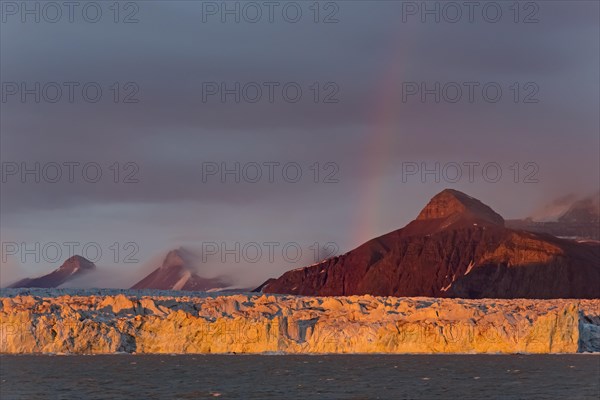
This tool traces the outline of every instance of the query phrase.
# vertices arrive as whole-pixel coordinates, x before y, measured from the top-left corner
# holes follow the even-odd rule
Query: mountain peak
[[[78,255],[73,255],[64,262],[59,268],[61,270],[92,270],[96,267],[94,263],[82,256]]]
[[[222,276],[214,278],[208,278],[200,276],[194,265],[198,264],[198,255],[191,250],[181,247],[168,252],[161,266],[132,286],[132,289],[149,289],[172,290],[197,291],[204,291],[231,286],[230,279],[226,276]]]
[[[451,189],[446,189],[434,196],[418,215],[417,220],[425,220],[444,219],[460,217],[464,217],[474,220],[479,220],[495,224],[504,225],[504,219],[489,207],[480,201],[462,192]]]
[[[45,275],[35,278],[25,278],[18,281],[9,286],[12,288],[30,287],[49,288],[56,288],[74,278],[95,270],[96,268],[95,264],[86,258],[79,255],[74,255],[66,260],[60,267]]]
[[[592,195],[574,202],[565,213],[558,218],[558,222],[573,223],[583,223],[587,222],[596,223],[600,220],[600,191]]]
[[[164,260],[161,268],[180,267],[184,266],[189,267],[192,263],[195,257],[195,255],[190,251],[180,246],[179,248],[169,251]]]

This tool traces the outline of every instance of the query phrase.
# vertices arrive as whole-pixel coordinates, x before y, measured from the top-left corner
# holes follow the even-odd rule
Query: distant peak
[[[162,266],[164,268],[168,268],[176,266],[189,266],[192,262],[196,256],[192,252],[182,247],[179,248],[169,251],[164,260]]]
[[[445,189],[432,198],[418,216],[416,220],[446,219],[450,217],[463,216],[472,219],[484,221],[495,224],[505,225],[503,218],[489,207],[480,201],[459,191],[451,189]]]
[[[600,219],[600,191],[592,195],[581,199],[572,203],[568,210],[561,215],[558,219],[559,222],[574,223],[598,222]]]
[[[61,266],[60,269],[72,269],[76,268],[83,269],[93,269],[96,267],[94,263],[82,256],[78,255],[74,255],[66,260]]]

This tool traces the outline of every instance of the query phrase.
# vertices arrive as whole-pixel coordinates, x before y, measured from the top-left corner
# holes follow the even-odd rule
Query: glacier
[[[0,354],[101,354],[124,353],[135,354],[242,353],[261,354],[384,353],[402,354],[461,353],[571,353],[600,351],[600,299],[587,300],[567,299],[540,300],[522,299],[487,299],[477,300],[416,297],[412,298],[361,296],[331,297],[310,297],[286,295],[266,295],[258,293],[206,293],[144,290],[68,289],[1,289],[0,294]]]

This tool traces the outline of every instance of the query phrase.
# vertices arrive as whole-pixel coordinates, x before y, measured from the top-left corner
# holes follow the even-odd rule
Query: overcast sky
[[[417,2],[357,1],[276,3],[271,10],[263,2],[239,3],[233,2],[153,1],[121,2],[117,10],[111,2],[81,3],[72,10],[46,6],[41,2],[3,2],[0,45],[2,190],[1,195],[2,286],[18,276],[41,274],[64,261],[50,262],[51,252],[39,258],[25,254],[21,244],[46,246],[55,241],[67,255],[66,242],[95,243],[103,252],[96,264],[108,271],[106,285],[130,285],[168,250],[180,246],[208,250],[207,243],[224,243],[231,248],[259,242],[264,255],[251,264],[230,256],[223,263],[218,254],[205,261],[206,274],[236,273],[241,284],[251,285],[334,251],[343,253],[371,238],[406,225],[433,195],[447,187],[457,188],[487,203],[506,218],[525,217],[553,199],[573,193],[581,197],[599,191],[599,3],[586,1],[512,2],[482,2],[471,11],[458,3],[428,2],[428,8],[439,11],[439,22]],[[281,256],[286,242],[300,245],[303,258]],[[265,242],[276,242],[274,260],[269,259]],[[34,169],[39,162],[39,184],[34,172],[22,175],[24,169]],[[239,165],[239,179],[232,172],[221,176],[223,167],[233,171]],[[313,243],[330,248],[314,254]],[[440,173],[421,174],[423,168],[435,171],[438,162]],[[6,243],[18,243],[17,253],[12,247],[8,255]],[[456,164],[463,170],[457,179]]]

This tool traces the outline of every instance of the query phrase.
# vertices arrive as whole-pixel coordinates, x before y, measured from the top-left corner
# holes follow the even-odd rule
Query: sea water
[[[584,354],[572,355],[316,355],[308,356],[286,355],[122,355],[69,356],[0,355],[0,399],[193,399],[213,398],[230,399],[448,399],[454,400],[477,399],[600,399],[600,356]]]

